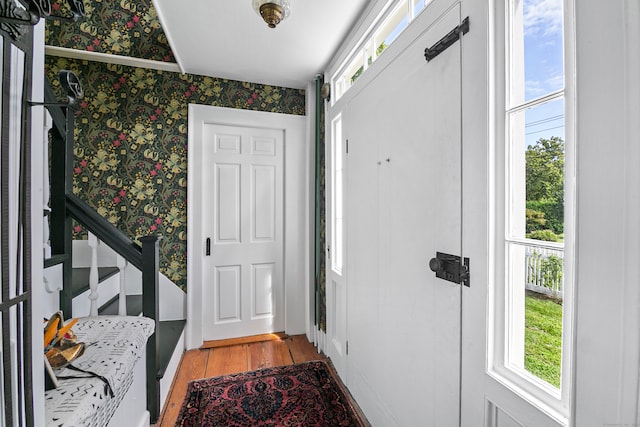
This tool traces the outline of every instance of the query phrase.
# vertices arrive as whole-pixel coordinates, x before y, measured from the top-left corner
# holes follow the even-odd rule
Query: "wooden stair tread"
[[[72,295],[75,297],[90,289],[89,288],[90,267],[74,267],[72,270]],[[119,272],[118,267],[98,267],[99,283],[111,277]]]
[[[158,380],[164,377],[167,368],[170,362],[171,358],[184,329],[187,320],[173,320],[171,321],[160,321],[158,326],[157,337],[159,341],[159,365],[157,368],[157,372],[156,377]]]
[[[126,298],[127,315],[132,316],[136,316],[142,313],[143,295],[127,295]],[[99,315],[118,315],[119,305],[119,295],[117,295],[98,309]]]
[[[61,264],[66,261],[69,257],[65,254],[56,254],[58,255],[53,255],[49,258],[44,259],[44,267],[45,269],[56,265]]]

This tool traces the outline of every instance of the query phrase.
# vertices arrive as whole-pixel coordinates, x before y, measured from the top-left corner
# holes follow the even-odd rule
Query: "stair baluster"
[[[90,316],[98,316],[98,309],[97,300],[99,295],[98,292],[99,277],[98,268],[98,255],[97,251],[98,245],[98,240],[96,236],[91,233],[88,233],[88,244],[91,249],[90,274],[89,279],[90,293],[89,297],[90,301]]]
[[[118,315],[123,316],[127,316],[127,309],[126,302],[127,292],[126,285],[125,270],[127,266],[127,260],[121,256],[117,254],[117,260],[116,264],[120,272],[119,277],[120,282],[119,297]]]

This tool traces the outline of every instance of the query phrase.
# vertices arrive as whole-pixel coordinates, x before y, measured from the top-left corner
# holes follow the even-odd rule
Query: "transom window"
[[[334,102],[338,100],[383,52],[387,47],[393,43],[400,34],[426,6],[432,0],[391,0],[387,6],[386,12],[382,14],[373,24],[367,33],[363,43],[345,60],[343,65],[333,78],[333,86],[335,90]]]

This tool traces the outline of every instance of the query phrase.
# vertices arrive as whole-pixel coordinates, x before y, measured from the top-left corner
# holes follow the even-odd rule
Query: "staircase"
[[[183,292],[167,279],[159,274],[159,243],[162,236],[146,236],[139,239],[142,245],[133,241],[72,193],[74,114],[72,107],[48,106],[53,122],[50,134],[50,185],[50,199],[49,228],[50,256],[45,258],[45,266],[53,283],[47,284],[47,290],[53,294],[59,291],[59,305],[66,318],[103,315],[125,315],[149,317],[155,321],[155,332],[148,340],[146,350],[146,372],[147,406],[152,424],[156,422],[172,381],[184,348],[185,315],[170,307],[176,304],[176,298],[185,298]],[[72,241],[72,221],[82,225],[89,232],[87,240]],[[45,96],[49,102],[56,98],[49,85],[46,85]],[[160,295],[165,295],[166,307],[160,304]]]
[[[140,290],[127,288],[127,282],[140,283],[141,279],[139,272],[108,246],[96,239],[97,247],[95,253],[97,257],[96,262],[98,287],[97,294],[98,315],[120,315],[139,316],[143,314],[143,295]],[[163,407],[166,398],[182,352],[177,350],[184,349],[184,337],[183,333],[186,321],[182,318],[175,319],[176,315],[164,317],[163,305],[159,304],[160,319],[157,324],[158,332],[158,337],[162,337],[159,349],[159,364],[156,378],[160,386],[160,402],[159,409]],[[72,294],[73,292],[72,307],[74,317],[90,315],[90,300],[91,286],[90,282],[93,251],[91,245],[95,237],[90,232],[87,240],[73,241]],[[174,306],[186,301],[178,301],[175,291],[170,298],[165,298]],[[168,283],[168,279],[160,284],[159,295],[163,294],[163,286],[176,286]]]

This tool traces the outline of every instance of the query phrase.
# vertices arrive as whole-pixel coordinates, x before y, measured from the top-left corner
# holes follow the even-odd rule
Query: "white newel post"
[[[90,316],[98,316],[98,309],[97,305],[99,276],[98,271],[98,257],[97,250],[99,242],[96,236],[88,232],[88,244],[91,249],[90,274],[89,279],[90,293],[89,297],[90,301]]]
[[[117,254],[117,266],[119,270],[120,289],[119,294],[119,305],[118,314],[121,316],[127,316],[126,299],[126,286],[125,269],[127,266],[127,260],[121,256]]]

